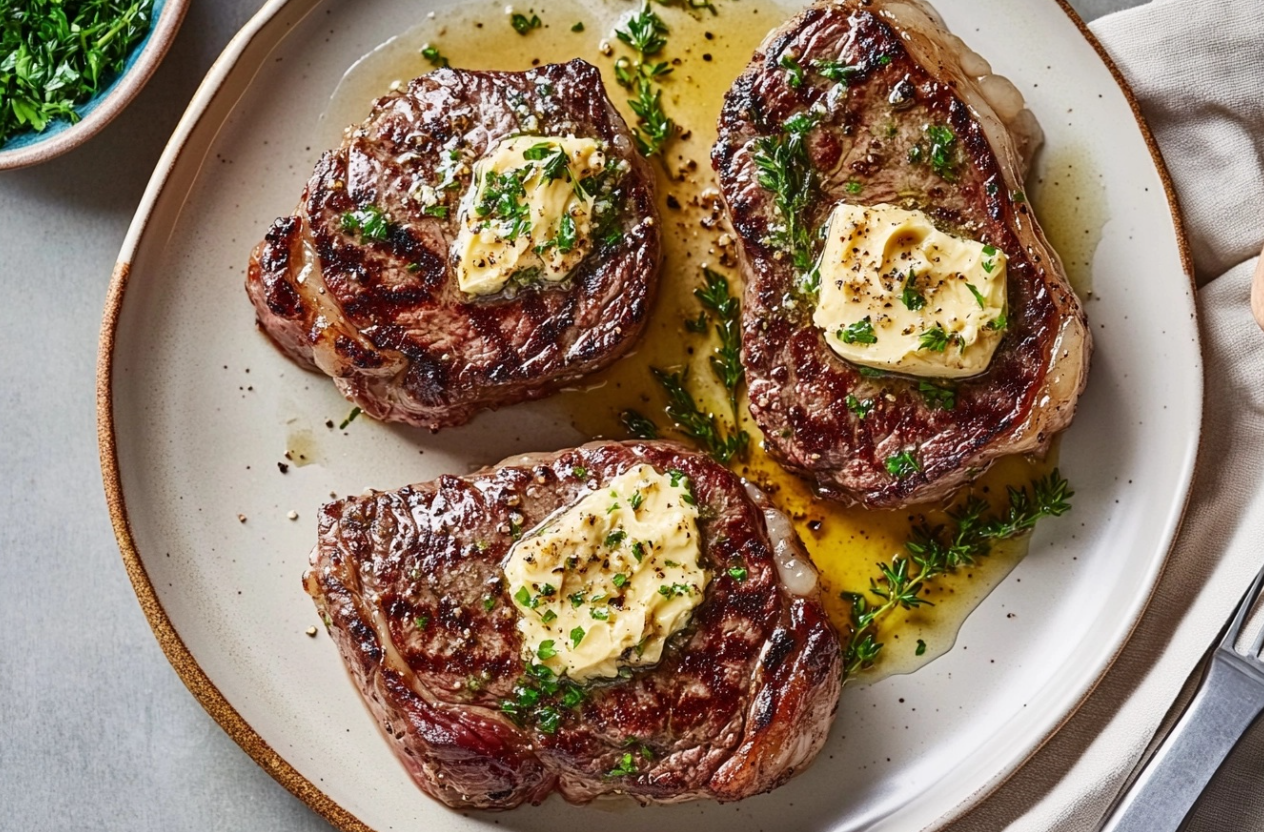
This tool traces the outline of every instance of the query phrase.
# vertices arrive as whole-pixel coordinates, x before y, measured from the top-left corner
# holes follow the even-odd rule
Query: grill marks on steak
[[[349,130],[341,146],[321,155],[294,216],[279,218],[252,254],[246,284],[261,326],[292,358],[330,374],[341,392],[375,418],[435,428],[466,423],[478,410],[545,396],[564,384],[610,364],[632,345],[643,328],[653,297],[662,250],[653,200],[653,177],[624,122],[607,98],[597,68],[578,60],[519,73],[439,69],[376,101],[367,121]],[[565,282],[472,299],[459,291],[449,250],[457,232],[459,199],[469,186],[474,162],[503,139],[518,133],[596,138],[608,146],[607,156],[629,164],[614,192],[616,218],[609,241],[601,241]],[[369,239],[343,229],[343,214],[373,205],[391,219],[384,239]],[[438,209],[417,198],[422,188],[439,185],[453,171],[458,187],[438,190]]]
[[[713,159],[741,246],[746,286],[743,321],[743,357],[749,380],[751,411],[763,431],[767,450],[784,466],[814,480],[820,495],[884,508],[941,498],[983,471],[997,457],[1018,452],[1045,453],[1053,436],[1068,425],[1085,382],[1091,344],[1082,309],[1021,192],[1027,160],[1041,138],[1017,91],[945,29],[936,14],[918,0],[842,0],[815,5],[770,34],[726,98]],[[758,138],[777,135],[789,117],[806,111],[819,117],[806,143],[820,190],[800,221],[819,229],[839,200],[868,205],[886,203],[924,210],[944,230],[994,245],[1009,255],[1007,332],[985,374],[954,384],[956,407],[944,410],[917,388],[924,381],[893,375],[867,375],[832,352],[811,319],[812,303],[797,292],[799,276],[789,258],[768,240],[779,219],[771,195],[758,184],[752,150]],[[948,125],[957,139],[955,175],[949,182],[925,163],[910,162],[910,147],[926,140],[925,125]],[[886,459],[913,448],[922,470],[902,478],[887,472]],[[812,66],[821,59],[857,67],[845,86],[824,78]],[[805,82],[795,89],[780,62],[790,55],[805,69]],[[875,404],[863,419],[843,405],[848,394]]]
[[[840,654],[836,635],[816,595],[794,596],[782,586],[762,512],[733,474],[704,456],[665,442],[595,444],[560,453],[516,458],[467,477],[442,476],[434,482],[332,502],[321,511],[319,539],[305,580],[353,677],[400,759],[424,791],[452,807],[508,808],[542,800],[555,789],[571,802],[585,802],[605,793],[627,793],[642,802],[672,802],[705,797],[731,801],[774,788],[812,760],[827,736],[840,690]],[[660,664],[624,680],[594,685],[553,735],[516,724],[499,708],[524,672],[511,588],[503,586],[501,567],[519,529],[529,529],[640,462],[662,471],[680,469],[690,478],[701,513],[702,562],[714,575],[688,627],[670,640]],[[630,750],[640,770],[634,776],[608,776]],[[737,563],[748,568],[740,582],[726,571]]]

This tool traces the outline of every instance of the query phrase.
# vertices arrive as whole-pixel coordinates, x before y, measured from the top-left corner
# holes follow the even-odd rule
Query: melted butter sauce
[[[1041,226],[1054,249],[1061,257],[1071,285],[1081,299],[1088,299],[1092,294],[1092,268],[1095,252],[1103,237],[1104,227],[1110,218],[1102,174],[1085,148],[1072,145],[1047,146],[1040,151],[1027,185],[1027,193]]]
[[[734,239],[725,219],[709,157],[723,96],[765,35],[798,7],[766,0],[719,3],[719,15],[654,5],[670,30],[666,49],[652,60],[668,60],[673,70],[662,84],[664,109],[680,128],[662,160],[655,160],[665,257],[659,292],[643,338],[630,354],[614,366],[555,397],[579,431],[593,438],[627,438],[618,415],[634,408],[663,426],[666,400],[648,368],[689,368],[690,388],[701,405],[731,423],[734,414],[708,363],[715,338],[689,332],[684,325],[702,310],[692,291],[701,284],[704,265],[727,276],[734,294],[741,295]],[[612,33],[640,5],[619,0],[550,0],[542,6],[513,6],[515,12],[540,15],[543,26],[521,37],[512,28],[504,4],[482,1],[448,7],[372,51],[348,71],[325,112],[321,138],[335,146],[344,127],[364,119],[370,102],[392,86],[432,69],[419,52],[426,45],[437,47],[455,68],[515,70],[581,57],[601,69],[609,94],[629,123],[634,123],[625,91],[614,82],[614,59],[630,54]],[[761,436],[742,400],[738,406],[740,424],[751,436],[750,458],[733,469],[761,487],[792,519],[821,575],[825,605],[840,631],[848,631],[850,606],[839,592],[865,590],[879,573],[876,564],[901,554],[914,526],[946,522],[945,511],[972,493],[1002,505],[1007,485],[1022,487],[1053,468],[1057,446],[1045,461],[1015,456],[1001,460],[949,505],[917,506],[898,511],[872,511],[816,499],[806,482],[784,471],[763,452]],[[878,665],[854,681],[865,685],[889,675],[912,672],[950,649],[965,618],[1026,554],[1025,539],[1001,544],[975,566],[934,581],[923,596],[934,604],[911,611],[897,610],[882,620],[877,636],[885,645]],[[1045,183],[1033,189],[1033,200],[1057,249],[1062,251],[1079,289],[1085,286],[1105,213],[1084,156],[1047,151],[1040,168]],[[922,656],[916,653],[919,638],[927,644]],[[580,21],[584,32],[571,30]]]

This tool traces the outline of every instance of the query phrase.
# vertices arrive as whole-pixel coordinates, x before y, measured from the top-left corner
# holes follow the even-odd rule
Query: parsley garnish
[[[609,771],[606,776],[611,778],[632,775],[637,773],[637,768],[634,762],[633,755],[629,752],[625,752],[620,759],[619,764]]]
[[[852,195],[859,195],[863,190],[863,184],[858,180],[849,180],[845,187],[847,192]]]
[[[922,309],[926,304],[926,299],[924,295],[915,285],[916,273],[914,269],[911,268],[906,279],[901,298],[902,303],[911,311],[916,311]]]
[[[943,386],[922,379],[918,384],[918,392],[922,395],[928,406],[936,409],[949,410],[955,408],[956,398],[956,389],[946,382]]]
[[[796,89],[800,88],[804,82],[804,69],[795,58],[792,54],[787,54],[783,55],[778,65],[787,71],[787,82],[790,87]]]
[[[442,55],[438,48],[431,45],[427,45],[421,49],[421,55],[429,62],[431,66],[438,68],[447,68],[451,66],[448,58]]]
[[[812,64],[812,68],[825,78],[845,86],[852,78],[861,73],[862,69],[859,65],[846,65],[841,62],[832,60],[818,60]]]
[[[640,491],[635,491],[629,499],[629,505],[634,511],[639,509],[642,504],[643,504],[644,498]]]
[[[537,655],[542,661],[557,656],[557,651],[555,647],[555,641],[551,639],[542,641],[539,645],[537,651]]]
[[[428,626],[430,622],[430,617],[426,615],[420,615],[415,618],[414,621],[416,628],[424,631]]]
[[[588,475],[588,472],[586,468],[582,466],[576,466],[572,468],[572,475],[579,479],[586,479]]]
[[[581,627],[577,626],[570,631],[570,639],[573,649],[578,647],[585,635],[585,630]]]
[[[618,529],[609,533],[605,539],[604,543],[607,548],[617,548],[623,542],[626,537],[626,532],[622,529]]]
[[[519,13],[514,13],[511,17],[511,24],[514,30],[521,35],[527,35],[531,30],[541,28],[542,22],[537,14],[532,14],[530,18],[523,14]]]
[[[888,473],[895,477],[902,479],[922,470],[920,465],[911,450],[906,450],[886,458],[884,465]]]
[[[622,573],[617,573],[612,578],[612,582],[616,588],[623,588],[629,581],[629,577]]]
[[[632,547],[632,552],[637,562],[640,563],[643,559],[645,552],[643,543],[637,540]]]
[[[873,329],[870,316],[867,316],[861,320],[853,323],[842,329],[838,330],[837,337],[845,344],[859,343],[864,344],[873,344],[878,341]]]
[[[919,349],[937,352],[944,352],[949,342],[954,336],[949,336],[941,326],[938,325],[931,329],[924,330],[919,337]]]
[[[363,240],[384,240],[390,233],[391,225],[387,216],[376,205],[368,205],[343,214],[341,218],[341,226],[343,231],[350,234],[358,233]]]
[[[542,623],[550,623],[558,617],[555,611],[551,609],[547,609],[541,617]]]
[[[744,582],[748,576],[748,571],[746,567],[738,566],[728,568],[728,573],[735,581]]]
[[[362,413],[362,409],[358,406],[354,406],[345,418],[340,422],[339,429],[344,430]]]
[[[865,418],[872,410],[875,402],[871,399],[861,400],[852,394],[847,394],[845,401],[846,405],[849,411],[856,415],[861,419]]]
[[[920,639],[917,639],[917,643],[915,651],[915,655],[919,656],[923,655],[926,651],[927,646],[924,640]]]
[[[985,300],[980,291],[972,284],[967,282],[967,287],[976,300],[980,309],[985,309],[986,305]],[[990,264],[986,261],[983,265],[986,271],[992,271],[988,267]]]
[[[692,591],[690,585],[679,583],[673,583],[669,586],[665,585],[661,585],[658,590],[659,594],[668,597],[680,597],[689,595]]]

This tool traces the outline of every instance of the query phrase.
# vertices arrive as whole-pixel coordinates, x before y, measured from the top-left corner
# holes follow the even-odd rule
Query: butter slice
[[[471,185],[461,200],[458,235],[454,244],[459,289],[469,294],[484,295],[502,291],[512,279],[523,284],[540,281],[559,282],[590,252],[595,197],[575,184],[603,171],[606,161],[602,145],[593,138],[518,136],[502,140],[474,165]],[[496,192],[503,193],[506,175],[521,186],[521,192],[503,203],[494,199]],[[567,163],[554,178],[545,174],[552,156],[564,152]],[[513,211],[500,210],[503,205],[522,205],[521,224]],[[574,241],[569,245],[557,245],[568,236]]]
[[[695,607],[702,602],[710,576],[700,563],[700,539],[689,481],[679,472],[664,474],[640,463],[553,516],[513,545],[504,568],[508,591],[520,615],[517,627],[522,636],[524,660],[541,664],[576,681],[616,677],[620,669],[657,664],[668,638],[686,626]]]
[[[974,376],[986,370],[1005,330],[1007,258],[1004,252],[980,242],[947,234],[935,228],[926,213],[883,204],[868,207],[839,203],[829,218],[825,245],[817,266],[820,276],[819,301],[812,317],[832,350],[846,360],[867,367],[924,377],[955,378]]]

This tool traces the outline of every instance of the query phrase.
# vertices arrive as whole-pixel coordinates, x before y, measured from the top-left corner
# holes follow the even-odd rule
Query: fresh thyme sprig
[[[668,400],[666,412],[680,431],[697,442],[714,458],[722,464],[726,464],[735,458],[745,457],[749,444],[749,435],[743,430],[723,426],[714,413],[703,411],[687,388],[688,370],[667,371],[651,367],[651,372],[667,394]]]
[[[706,309],[714,313],[717,319],[715,330],[721,342],[709,360],[715,375],[728,392],[728,398],[734,419],[738,419],[738,396],[739,388],[745,377],[740,358],[740,306],[737,298],[730,294],[729,283],[723,275],[704,267],[705,286],[694,290],[695,295]]]
[[[926,524],[919,526],[905,545],[906,553],[894,557],[890,563],[879,563],[880,578],[872,579],[867,593],[878,600],[873,602],[863,593],[845,592],[841,595],[852,603],[851,618],[853,633],[844,655],[845,676],[849,676],[872,665],[884,645],[876,639],[876,623],[897,607],[909,610],[933,603],[920,596],[929,582],[987,555],[995,541],[1012,538],[1031,531],[1042,517],[1061,515],[1070,510],[1071,490],[1067,481],[1055,469],[1051,474],[1035,481],[1030,488],[1008,488],[1008,506],[997,514],[988,514],[989,504],[978,497],[970,498],[958,510],[948,512],[948,524],[932,527]]]
[[[650,62],[649,59],[659,54],[667,44],[668,27],[645,0],[640,11],[628,19],[626,28],[616,29],[616,37],[637,53],[635,60],[620,58],[615,65],[616,80],[634,94],[628,103],[638,119],[636,139],[641,152],[647,156],[659,155],[675,130],[674,122],[667,116],[662,107],[660,80],[672,71],[667,62]]]
[[[770,242],[791,257],[796,270],[803,276],[801,283],[807,293],[814,293],[819,286],[819,276],[814,278],[809,272],[813,266],[813,232],[804,220],[803,214],[811,201],[816,189],[816,174],[811,164],[806,139],[817,120],[805,113],[800,113],[788,119],[779,135],[765,136],[756,141],[753,154],[758,184],[773,195],[773,203],[781,223],[770,232]]]

